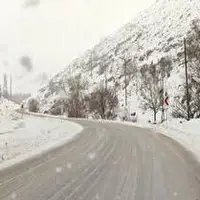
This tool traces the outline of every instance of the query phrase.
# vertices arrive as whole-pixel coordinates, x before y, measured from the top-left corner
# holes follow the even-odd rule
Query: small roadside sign
[[[164,104],[168,106],[169,104],[168,99],[169,101],[169,97],[167,95],[164,100]]]

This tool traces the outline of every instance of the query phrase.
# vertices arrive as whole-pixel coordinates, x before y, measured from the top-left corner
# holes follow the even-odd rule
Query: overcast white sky
[[[27,1],[31,6],[25,9],[22,5],[24,4],[25,0],[0,0],[0,56],[1,60],[8,60],[9,64],[8,68],[13,68],[17,76],[19,71],[20,67],[17,63],[18,58],[23,55],[28,55],[32,58],[34,67],[34,73],[47,72],[51,75],[64,68],[71,60],[80,55],[87,49],[91,47],[103,37],[111,33],[136,16],[141,11],[150,6],[155,0],[29,0]]]

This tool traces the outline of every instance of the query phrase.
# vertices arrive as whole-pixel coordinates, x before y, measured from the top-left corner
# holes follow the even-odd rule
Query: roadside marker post
[[[168,99],[169,101],[169,97],[167,94],[166,96],[163,103],[165,106],[166,113],[165,111],[166,115],[166,122],[167,134],[168,132],[168,108],[169,104]]]

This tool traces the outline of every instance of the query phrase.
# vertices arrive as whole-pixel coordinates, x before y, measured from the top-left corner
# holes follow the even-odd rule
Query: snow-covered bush
[[[61,98],[56,100],[55,101],[52,107],[50,108],[49,113],[53,115],[62,115],[67,112],[68,106],[68,100],[67,98],[63,99],[65,98]]]
[[[52,115],[61,115],[61,108],[59,107],[54,107],[50,109],[49,113]]]

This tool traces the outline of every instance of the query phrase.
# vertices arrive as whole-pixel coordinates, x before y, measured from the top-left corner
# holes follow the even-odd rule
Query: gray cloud
[[[40,0],[26,0],[24,4],[23,5],[24,9],[25,8],[35,7],[40,5]]]
[[[29,72],[33,71],[33,66],[31,58],[28,56],[22,56],[20,59],[20,63],[22,67],[26,69],[27,72]]]

